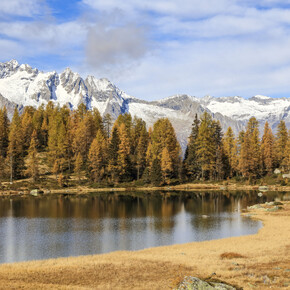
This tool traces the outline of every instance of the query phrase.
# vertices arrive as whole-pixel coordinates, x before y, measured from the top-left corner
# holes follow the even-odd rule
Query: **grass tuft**
[[[226,252],[220,255],[221,259],[233,259],[242,258],[246,258],[246,257],[238,253],[230,252]]]

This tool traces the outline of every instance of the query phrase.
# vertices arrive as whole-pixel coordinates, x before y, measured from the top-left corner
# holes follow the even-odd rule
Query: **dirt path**
[[[190,243],[181,245],[153,248],[135,252],[124,251],[101,255],[57,259],[4,265],[0,266],[0,289],[131,289],[169,289],[174,287],[178,281],[186,275],[191,275],[202,278],[210,276],[215,273],[214,277],[229,283],[234,284],[245,289],[283,289],[290,288],[290,202],[284,202],[283,209],[275,212],[266,212],[260,209],[249,213],[262,220],[265,225],[257,234],[211,241]],[[221,255],[230,251],[236,255],[230,254],[222,260]]]

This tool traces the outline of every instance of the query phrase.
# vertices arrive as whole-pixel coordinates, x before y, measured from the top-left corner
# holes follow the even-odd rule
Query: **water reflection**
[[[11,199],[7,198],[0,199],[0,263],[59,257],[101,253],[119,250],[135,250],[149,247],[213,239],[255,233],[261,225],[261,223],[240,216],[240,211],[248,205],[272,200],[276,198],[283,199],[285,195],[275,193],[258,197],[256,193],[244,193],[240,192],[223,194],[218,192],[204,193],[172,192],[166,193],[118,195],[114,194],[102,194],[87,196],[45,196],[40,198],[28,197]]]

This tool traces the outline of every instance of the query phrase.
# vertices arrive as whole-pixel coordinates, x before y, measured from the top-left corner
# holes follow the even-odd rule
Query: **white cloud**
[[[248,96],[260,93],[264,94],[285,93],[289,92],[290,63],[290,27],[290,9],[285,8],[290,1],[251,0],[153,0],[129,0],[125,1],[113,0],[83,0],[84,15],[68,22],[50,17],[35,18],[31,21],[17,20],[6,22],[1,17],[0,30],[5,39],[0,40],[1,59],[6,60],[12,58],[38,57],[48,53],[61,57],[69,57],[73,61],[70,65],[84,74],[94,74],[98,77],[107,77],[113,81],[122,89],[135,96],[150,99],[154,99],[178,93],[186,93],[199,96],[207,94],[218,95],[227,95],[238,94]],[[42,13],[41,8],[47,7],[45,1],[37,0],[1,0],[0,15],[15,15],[32,17]],[[267,9],[258,9],[263,6]]]
[[[178,93],[186,93],[191,95],[202,96],[209,94],[217,96],[230,95],[243,95],[248,97],[257,94],[271,94],[275,97],[275,92],[284,94],[289,92],[290,61],[290,52],[288,48],[290,44],[290,40],[286,39],[279,43],[253,41],[244,43],[237,40],[229,40],[225,42],[221,40],[216,42],[193,42],[186,45],[173,45],[169,48],[163,48],[167,51],[165,59],[159,56],[153,56],[149,57],[131,74],[127,74],[124,79],[118,81],[123,89],[136,96],[149,99],[157,99]]]
[[[234,1],[226,0],[205,0],[201,1],[197,0],[149,0],[145,1],[141,0],[126,0],[128,1],[110,0],[103,1],[101,0],[83,0],[83,3],[95,9],[102,11],[110,11],[118,9],[119,10],[125,11],[130,14],[138,12],[142,13],[145,12],[152,12],[169,15],[196,17],[200,18],[222,12],[226,10],[228,11],[234,9],[235,9]]]
[[[0,16],[6,15],[7,16],[22,16],[31,17],[36,14],[42,13],[43,6],[44,2],[43,0],[1,0],[0,9]]]

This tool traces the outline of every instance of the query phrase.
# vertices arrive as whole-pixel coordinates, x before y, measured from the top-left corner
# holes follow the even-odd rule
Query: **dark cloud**
[[[89,28],[87,36],[86,49],[86,61],[89,66],[97,70],[118,69],[125,67],[141,59],[146,53],[148,49],[148,44],[146,34],[146,30],[143,28],[133,24],[127,24],[120,26],[111,26],[104,24],[99,24]]]

